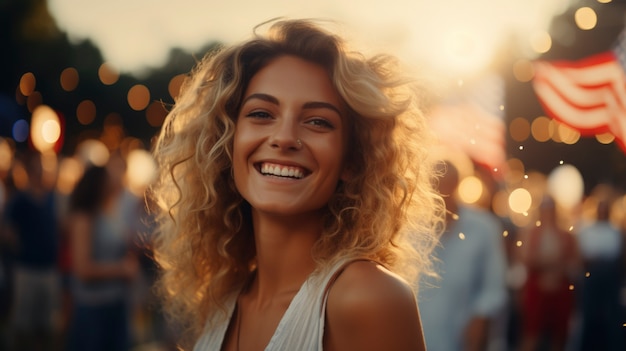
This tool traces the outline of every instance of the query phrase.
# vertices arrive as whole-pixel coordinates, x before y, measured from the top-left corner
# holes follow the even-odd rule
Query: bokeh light
[[[604,133],[600,134],[596,134],[595,137],[597,141],[603,144],[608,144],[612,143],[615,139],[615,136],[611,133]]]
[[[526,213],[530,208],[532,203],[532,199],[530,194],[527,189],[521,188],[517,188],[510,193],[508,201],[511,210],[516,213]]]
[[[141,84],[137,84],[130,88],[127,99],[129,105],[133,110],[140,111],[145,109],[148,105],[150,101],[150,91],[146,86]]]
[[[530,133],[530,124],[526,119],[521,117],[517,117],[512,120],[509,125],[509,132],[512,139],[518,142],[525,141],[529,137]]]
[[[461,200],[462,201],[468,204],[472,204],[477,202],[481,197],[483,193],[483,184],[481,180],[475,176],[469,176],[464,178],[459,184],[457,192]]]
[[[60,78],[60,82],[62,89],[69,92],[75,90],[78,85],[79,81],[79,74],[76,69],[72,67],[68,67],[61,72]]]
[[[534,70],[532,64],[529,60],[525,59],[520,59],[515,62],[513,66],[513,73],[516,79],[521,82],[527,82],[531,81],[534,76]]]
[[[567,144],[571,145],[577,143],[580,138],[581,137],[580,132],[564,124],[560,123],[559,122],[557,130],[560,141],[566,144]]]
[[[29,133],[29,129],[30,131],[29,125],[27,121],[23,119],[19,119],[13,124],[12,133],[13,139],[17,142],[23,142],[27,140]]]
[[[29,176],[22,162],[18,160],[16,161],[11,169],[11,175],[15,188],[19,190],[26,190],[29,185]]]
[[[168,85],[168,91],[171,97],[175,100],[176,100],[180,92],[180,90],[186,76],[185,74],[181,74],[174,76],[170,81]]]
[[[584,185],[583,178],[577,168],[572,165],[566,164],[557,167],[548,175],[548,190],[550,194],[554,199],[556,203],[565,208],[571,208],[577,205],[581,202],[584,191]]]
[[[561,123],[555,120],[551,120],[549,125],[549,129],[551,132],[551,140],[556,143],[563,143],[562,136],[560,132],[559,134],[559,127]]]
[[[98,166],[104,166],[109,161],[110,153],[106,146],[101,141],[94,139],[89,139],[80,143],[77,148],[77,155],[78,159],[82,161],[82,163],[86,165],[91,164]]]
[[[531,134],[535,140],[541,142],[545,142],[551,139],[553,134],[553,130],[551,128],[551,120],[547,117],[543,116],[539,116],[532,121],[531,128]]]
[[[11,167],[13,160],[13,149],[7,139],[0,137],[0,174],[4,174],[4,173],[9,171]]]
[[[79,103],[76,110],[76,117],[80,124],[85,125],[89,125],[95,120],[96,116],[96,108],[95,103],[91,100],[87,99]]]
[[[24,96],[29,96],[34,92],[36,85],[36,79],[33,73],[31,72],[26,72],[28,73],[24,73],[20,79],[19,85],[19,89],[20,93]]]
[[[114,84],[118,81],[119,77],[119,74],[116,69],[111,66],[110,64],[104,63],[102,64],[101,64],[98,70],[98,76],[101,82],[106,85],[110,85]]]
[[[69,195],[82,175],[84,170],[83,165],[80,161],[75,158],[71,157],[64,157],[59,163],[59,169],[56,188],[60,193],[65,195]]]
[[[580,7],[575,13],[575,20],[576,24],[580,29],[585,30],[590,30],[596,27],[597,23],[597,14],[592,8],[588,7]]]
[[[535,32],[530,39],[532,49],[539,54],[545,53],[549,51],[552,45],[552,39],[549,33],[544,30]]]
[[[60,138],[61,132],[60,124],[56,121],[51,120],[47,120],[42,127],[42,137],[44,141],[54,144]]]
[[[156,163],[148,151],[139,149],[135,149],[128,154],[127,161],[127,168],[126,172],[129,190],[137,196],[142,196],[146,188],[152,181],[156,173]]]
[[[60,121],[56,112],[50,107],[46,105],[40,105],[35,110],[32,116],[30,130],[30,136],[34,147],[41,152],[44,152],[53,149],[60,137],[61,131]]]
[[[496,215],[502,218],[506,218],[509,212],[508,199],[508,193],[504,190],[499,190],[493,195],[492,199],[491,208]]]
[[[167,115],[167,111],[163,103],[158,101],[155,101],[150,104],[146,110],[146,119],[149,125],[153,127],[160,127],[163,123]]]

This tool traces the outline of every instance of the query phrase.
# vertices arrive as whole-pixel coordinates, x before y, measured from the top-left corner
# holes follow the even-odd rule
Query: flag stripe
[[[539,101],[547,115],[577,130],[584,135],[590,135],[608,132],[612,133],[616,138],[616,143],[626,152],[625,144],[626,136],[626,75],[620,60],[624,54],[625,36],[620,34],[620,40],[615,51],[609,51],[590,56],[576,61],[538,61],[534,62],[535,74],[532,84]]]
[[[555,91],[560,97],[574,107],[581,109],[594,109],[606,106],[605,96],[610,89],[610,85],[605,84],[601,86],[597,86],[592,88],[583,87],[574,83],[562,72],[546,63],[536,68],[536,77],[533,83],[534,85],[541,84],[549,85],[551,89]]]
[[[540,101],[543,108],[549,116],[587,135],[592,134],[603,133],[608,131],[608,115],[604,106],[591,109],[582,110],[569,103],[569,101],[563,98],[561,93],[557,91],[549,84],[542,82],[535,82],[534,88],[537,94],[541,96]]]

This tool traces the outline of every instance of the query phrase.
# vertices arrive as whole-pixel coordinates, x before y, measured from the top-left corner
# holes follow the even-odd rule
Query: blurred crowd
[[[453,164],[441,168],[444,175],[439,185],[448,207],[447,228],[436,251],[435,269],[438,275],[421,282],[419,300],[428,350],[625,350],[626,343],[626,198],[622,192],[608,185],[600,185],[588,192],[585,203],[566,213],[547,192],[529,215],[532,219],[526,227],[520,227],[493,213],[489,203],[473,204],[461,203],[456,192],[461,177]],[[59,160],[50,161],[49,156],[26,150],[16,152],[9,167],[0,174],[0,350],[175,350],[176,329],[167,323],[152,287],[157,272],[150,251],[150,218],[142,196],[142,188],[133,188],[129,181],[129,157],[120,151],[111,153],[104,162],[80,161],[71,187],[59,187]]]
[[[129,186],[127,157],[120,152],[111,153],[96,163],[89,159],[75,159],[77,166],[71,188],[59,187],[58,161],[54,156],[27,150],[16,152],[9,170],[2,174],[0,197],[1,222],[0,239],[0,349],[9,351],[68,350],[175,350],[175,332],[165,322],[152,288],[156,272],[150,252],[150,221],[141,190]]]
[[[626,349],[626,200],[623,192],[607,184],[599,184],[574,206],[562,206],[544,183],[536,206],[523,215],[529,218],[526,226],[515,225],[510,219],[495,215],[490,197],[470,205],[461,201],[457,190],[462,179],[454,163],[442,164],[439,188],[446,202],[447,224],[435,254],[435,270],[439,276],[421,281],[419,303],[428,351],[461,350],[509,350],[513,351],[562,350],[574,351]],[[500,185],[485,172],[476,172],[483,180],[487,193],[493,194]]]

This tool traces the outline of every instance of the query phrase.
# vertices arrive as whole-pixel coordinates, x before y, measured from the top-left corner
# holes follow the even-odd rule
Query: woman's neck
[[[292,293],[298,290],[309,275],[316,268],[311,252],[313,246],[321,234],[322,228],[321,216],[315,215],[292,217],[279,217],[256,212],[253,210],[253,220],[257,257],[257,274],[250,291],[256,295],[259,303],[269,302],[273,297]]]

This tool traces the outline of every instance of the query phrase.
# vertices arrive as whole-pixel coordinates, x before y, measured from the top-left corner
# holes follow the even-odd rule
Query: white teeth
[[[291,167],[278,165],[274,164],[263,163],[261,166],[261,173],[265,175],[271,175],[283,177],[290,177],[299,179],[303,178],[304,174],[303,170],[299,168],[295,167]]]

